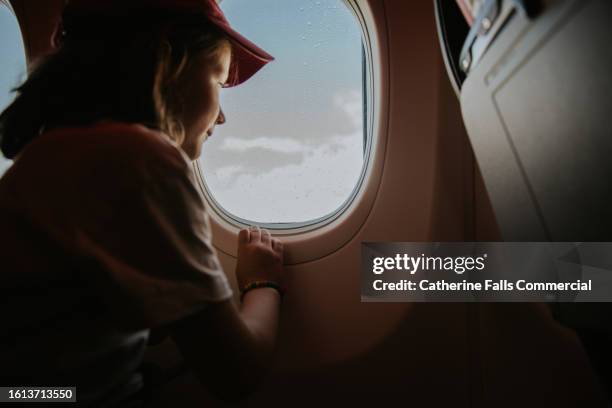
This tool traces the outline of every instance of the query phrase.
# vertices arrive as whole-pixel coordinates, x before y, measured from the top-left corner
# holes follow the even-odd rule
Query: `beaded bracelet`
[[[241,295],[240,296],[240,300],[242,304],[245,294],[254,289],[263,288],[272,288],[276,290],[279,294],[282,301],[285,291],[278,283],[271,281],[253,281],[243,287],[240,291]]]

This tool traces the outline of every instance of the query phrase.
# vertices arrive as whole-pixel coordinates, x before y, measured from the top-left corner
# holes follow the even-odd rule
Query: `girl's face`
[[[180,86],[180,90],[184,103],[183,113],[181,118],[185,133],[185,137],[181,146],[188,156],[194,160],[200,156],[203,143],[213,132],[216,125],[225,123],[225,118],[219,104],[219,94],[222,87],[228,80],[231,58],[231,49],[229,43],[225,43],[214,55],[204,52],[198,54],[186,69]]]

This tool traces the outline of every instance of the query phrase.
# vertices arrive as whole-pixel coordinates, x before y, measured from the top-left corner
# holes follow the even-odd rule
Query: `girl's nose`
[[[217,125],[221,125],[225,123],[226,121],[226,119],[224,114],[222,110],[223,109],[220,109],[218,117],[216,123]]]

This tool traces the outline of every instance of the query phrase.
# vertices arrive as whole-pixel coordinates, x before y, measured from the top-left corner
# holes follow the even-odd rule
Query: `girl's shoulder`
[[[26,172],[30,170],[38,172],[41,169],[56,175],[69,174],[73,177],[80,173],[95,173],[96,178],[113,178],[119,176],[124,179],[142,176],[153,169],[157,173],[184,174],[191,171],[191,162],[181,148],[163,133],[139,124],[114,122],[101,122],[90,126],[57,128],[43,133],[23,150],[13,166]]]
[[[128,161],[136,164],[145,161],[153,161],[181,167],[189,164],[189,160],[181,148],[162,132],[133,123],[112,122],[100,122],[87,127],[61,128],[51,130],[42,135],[32,145],[38,144],[45,151],[47,156],[77,156],[95,161],[100,160],[109,161]]]
[[[148,186],[156,186],[166,182],[177,182],[190,185],[195,184],[191,162],[181,148],[164,134],[141,125],[115,122],[102,122],[88,127],[58,128],[45,132],[24,148],[2,180],[2,187],[21,191],[23,194],[52,188],[54,195],[99,195],[115,196],[124,192]]]

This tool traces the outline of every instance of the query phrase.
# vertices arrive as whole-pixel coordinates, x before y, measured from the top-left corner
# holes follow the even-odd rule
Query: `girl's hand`
[[[272,281],[282,286],[283,282],[283,244],[278,240],[271,237],[269,231],[256,227],[250,227],[240,231],[238,238],[238,256],[236,272],[239,288],[243,288],[247,285],[255,281]]]

